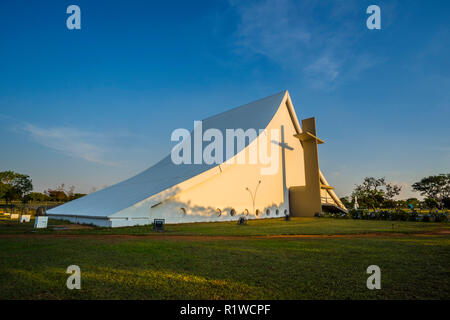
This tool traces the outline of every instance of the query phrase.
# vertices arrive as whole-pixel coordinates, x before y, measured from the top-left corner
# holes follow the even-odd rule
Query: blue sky
[[[13,170],[31,175],[36,190],[41,191],[61,184],[74,185],[80,193],[118,182],[147,168],[171,151],[170,133],[177,128],[192,128],[193,122],[285,89],[289,90],[299,118],[316,117],[319,136],[327,142],[319,148],[322,171],[341,197],[347,194],[366,176],[385,177],[404,186],[404,197],[417,194],[410,192],[410,185],[424,176],[450,171],[449,121],[450,117],[450,44],[449,1],[363,1],[359,0],[331,1],[234,1],[58,1],[2,1],[0,5],[0,170]],[[66,25],[66,7],[76,3],[81,9],[81,30],[67,30]],[[366,8],[373,3],[381,7],[382,30],[368,30]]]

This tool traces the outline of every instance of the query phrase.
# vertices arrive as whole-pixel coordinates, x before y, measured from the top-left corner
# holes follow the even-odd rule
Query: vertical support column
[[[324,142],[316,137],[316,126],[315,117],[302,120],[302,133],[294,135],[301,141],[303,147],[304,155],[305,181],[305,186],[295,186],[290,188],[290,205],[293,216],[313,216],[317,213],[321,213],[322,209],[321,202],[321,194],[320,175],[317,144]]]
[[[316,213],[321,213],[321,200],[320,177],[319,169],[318,148],[318,142],[316,138],[316,122],[314,117],[302,120],[302,131],[311,134],[314,138],[304,140],[303,143],[304,154],[306,187],[307,199],[302,200],[308,202],[307,208],[308,216],[312,216]]]

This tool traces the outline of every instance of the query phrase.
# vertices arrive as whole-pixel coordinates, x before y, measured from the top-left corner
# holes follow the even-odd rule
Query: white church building
[[[244,141],[234,144],[232,150],[226,149],[227,143],[215,144],[214,156],[220,147],[223,161],[212,163],[204,161],[189,163],[176,163],[172,154],[136,176],[96,192],[51,209],[46,214],[52,218],[68,220],[75,223],[92,224],[105,227],[116,227],[151,224],[154,219],[165,219],[165,223],[180,223],[236,220],[243,216],[250,219],[273,218],[287,216],[313,216],[325,211],[347,211],[334,192],[333,187],[328,184],[319,167],[317,146],[324,142],[317,137],[315,119],[311,118],[299,122],[288,92],[288,90],[230,110],[203,120],[201,124],[203,132],[213,128],[215,133],[226,137],[229,130],[256,130],[257,135],[247,135]],[[196,127],[192,136],[179,143],[175,151],[183,149],[182,156],[201,150],[211,150],[212,139],[201,139],[199,147],[195,136]],[[249,161],[256,150],[259,156],[264,150],[270,158],[257,156],[256,161]]]

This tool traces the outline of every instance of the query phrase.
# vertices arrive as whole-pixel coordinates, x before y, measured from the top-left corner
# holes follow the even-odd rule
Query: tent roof
[[[170,154],[155,165],[131,178],[96,192],[54,208],[48,211],[49,214],[70,215],[105,217],[109,216],[176,185],[218,165],[216,164],[183,164],[177,165],[172,162]],[[212,128],[219,129],[225,138],[225,129],[265,129],[277,111],[286,93],[285,91],[244,105],[216,115],[203,120],[203,131]],[[241,151],[235,148],[233,155],[223,160],[227,160]],[[252,141],[246,141],[245,147]],[[204,142],[203,147],[210,143]],[[195,153],[191,152],[192,158]]]

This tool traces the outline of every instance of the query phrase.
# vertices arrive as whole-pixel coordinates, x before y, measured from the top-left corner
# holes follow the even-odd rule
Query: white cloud
[[[83,159],[87,161],[97,163],[114,166],[118,165],[118,164],[107,159],[106,155],[111,149],[111,141],[105,136],[101,134],[83,131],[73,128],[65,127],[42,128],[28,123],[22,127],[21,131],[25,133],[32,138],[33,141],[50,149],[72,157]]]
[[[296,56],[295,52],[290,52],[293,43],[296,46],[300,44],[305,45],[310,41],[311,35],[303,25],[291,25],[291,20],[289,17],[289,9],[292,3],[287,0],[279,0],[281,1],[245,2],[236,2],[235,8],[240,19],[236,35],[236,45],[239,53],[247,53],[260,54],[266,56],[279,63],[284,63],[283,55],[290,54],[292,58]]]
[[[397,184],[398,185],[402,188],[399,195],[394,198],[398,200],[401,199],[415,198],[422,199],[424,198],[417,192],[413,191],[410,184],[406,182],[404,182],[392,181],[393,184]]]
[[[311,86],[317,88],[323,88],[328,84],[332,83],[336,80],[340,73],[340,64],[330,56],[324,55],[311,62],[311,64],[305,67],[304,71],[309,78]]]
[[[358,40],[365,30],[365,12],[361,11],[357,1],[352,0],[340,1],[306,1],[284,0],[267,0],[263,1],[230,1],[231,5],[239,20],[234,37],[234,43],[237,53],[244,56],[264,56],[288,71],[298,74],[313,88],[329,88],[334,86],[339,82],[357,79],[360,74],[382,60],[373,58],[369,53],[357,53],[356,46]]]

